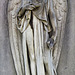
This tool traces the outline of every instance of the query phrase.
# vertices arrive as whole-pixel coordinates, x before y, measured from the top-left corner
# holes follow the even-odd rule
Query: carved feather
[[[58,31],[57,37],[57,41],[54,48],[53,57],[53,62],[55,66],[55,68],[57,68],[60,56],[62,45],[62,43],[64,35],[65,26],[66,22],[67,10],[67,0],[53,0],[54,7],[55,13],[56,11],[57,24],[57,33]]]

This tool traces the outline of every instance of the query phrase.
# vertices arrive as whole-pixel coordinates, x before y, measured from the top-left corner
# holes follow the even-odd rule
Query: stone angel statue
[[[64,31],[63,31],[65,26],[67,10],[67,1],[65,0],[9,0],[8,7],[8,14],[9,32],[10,42],[12,55],[16,72],[17,75],[57,75],[57,73],[56,71],[60,55],[62,42],[62,39]]]

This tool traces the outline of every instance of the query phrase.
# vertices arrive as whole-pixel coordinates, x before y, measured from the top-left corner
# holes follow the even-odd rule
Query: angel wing
[[[9,28],[9,32],[10,42],[12,55],[14,62],[15,67],[17,75],[24,75],[24,67],[23,60],[22,49],[21,46],[22,48],[21,43],[21,34],[17,29],[16,24],[16,20],[15,15],[16,17],[16,12],[17,8],[19,8],[21,4],[21,0],[9,0],[8,7],[8,18]]]
[[[67,11],[67,0],[53,0],[54,8],[56,14],[57,22],[58,27],[57,25],[58,30],[56,31],[58,32],[57,37],[57,41],[54,48],[53,57],[53,62],[55,66],[55,68],[57,68],[60,55],[61,51],[62,43],[64,34],[64,30],[66,21]]]

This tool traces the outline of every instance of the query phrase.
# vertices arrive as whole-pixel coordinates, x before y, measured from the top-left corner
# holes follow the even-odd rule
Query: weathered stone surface
[[[68,0],[69,11],[68,13],[67,22],[65,26],[65,32],[63,40],[63,46],[62,48],[60,60],[58,68],[58,75],[75,75],[75,24],[74,26],[75,22],[75,0]],[[9,36],[8,29],[7,14],[7,4],[8,0],[0,0],[0,75],[16,75],[13,62],[11,53],[10,49]]]
[[[8,0],[0,0],[0,75],[16,75],[14,67],[12,58],[10,48],[9,37],[8,28],[7,15],[7,4]]]
[[[68,11],[67,22],[65,26],[65,32],[63,40],[63,47],[62,48],[60,60],[58,68],[58,75],[75,75],[75,0],[68,0]]]

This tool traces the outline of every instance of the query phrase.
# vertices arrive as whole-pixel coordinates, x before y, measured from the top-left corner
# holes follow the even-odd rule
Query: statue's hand
[[[54,39],[53,38],[49,38],[47,41],[47,44],[48,48],[52,49],[54,45]]]

